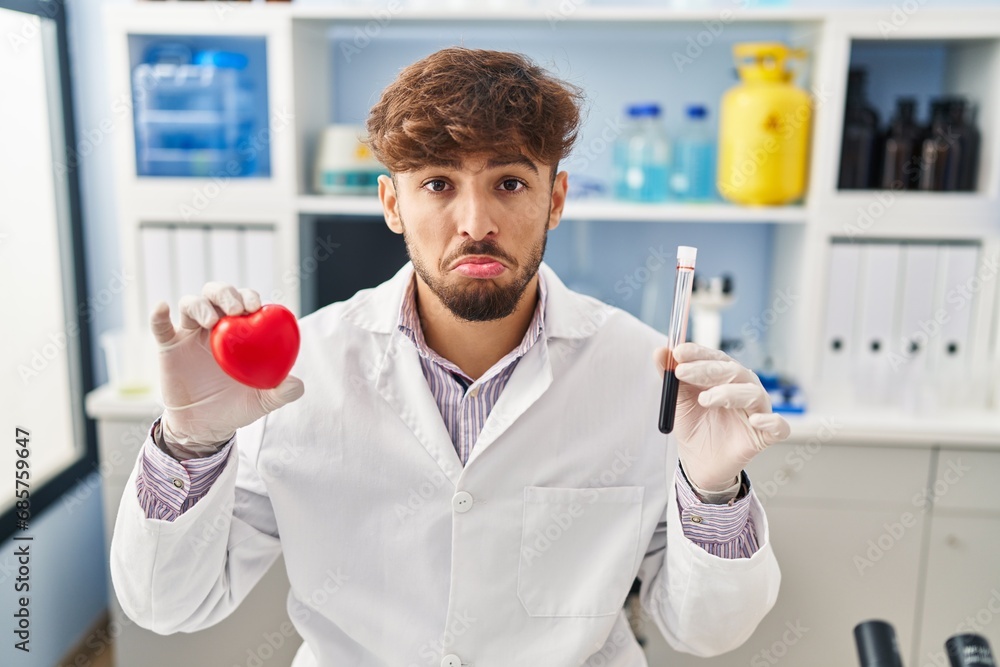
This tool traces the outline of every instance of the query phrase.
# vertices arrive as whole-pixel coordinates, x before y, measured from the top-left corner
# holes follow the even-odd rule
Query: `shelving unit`
[[[743,207],[722,203],[688,204],[675,203],[653,204],[642,204],[600,199],[569,199],[566,203],[563,216],[564,220],[609,220],[655,222],[703,222],[801,224],[806,222],[806,212],[802,206],[767,207]],[[299,213],[339,215],[361,215],[382,216],[382,207],[377,197],[302,195],[296,199]]]
[[[275,265],[294,275],[300,271],[300,224],[303,217],[366,216],[380,221],[382,208],[376,197],[332,197],[313,194],[310,185],[314,146],[320,129],[331,122],[360,122],[381,87],[412,59],[446,44],[501,45],[533,55],[543,43],[559,45],[536,59],[587,90],[592,105],[578,145],[592,148],[604,125],[620,111],[621,101],[635,96],[635,81],[619,75],[623,63],[641,54],[658,76],[651,81],[653,96],[684,99],[677,91],[699,86],[694,96],[711,100],[735,82],[717,74],[731,69],[730,44],[751,39],[781,39],[806,48],[810,56],[800,69],[799,84],[815,93],[809,188],[804,202],[793,206],[753,208],[720,203],[642,205],[595,199],[569,199],[563,220],[769,225],[773,241],[769,295],[754,295],[767,305],[780,289],[792,287],[809,297],[767,329],[767,343],[777,370],[797,379],[810,397],[817,390],[823,310],[830,241],[835,238],[976,240],[985,256],[1000,254],[1000,130],[996,111],[1000,68],[1000,12],[986,9],[940,12],[922,8],[897,26],[886,12],[863,10],[768,9],[679,11],[657,8],[574,7],[573,11],[520,9],[511,11],[372,10],[332,6],[138,5],[108,8],[107,20],[112,99],[130,106],[129,35],[257,36],[265,38],[272,175],[268,178],[139,178],[135,173],[133,134],[116,132],[116,178],[125,269],[142,279],[135,230],[145,221],[203,225],[239,221],[276,225],[278,246]],[[974,92],[979,103],[982,149],[978,191],[973,193],[943,193],[836,190],[836,176],[847,72],[854,44],[911,45],[922,40],[942,44],[947,54],[945,91]],[[996,281],[986,282],[976,304],[980,363],[993,364],[1000,378],[1000,341]],[[563,169],[607,176],[611,152],[606,148],[584,160],[570,157]],[[277,300],[299,314],[301,285],[298,280],[276,275]],[[125,320],[136,332],[144,328],[140,289],[130,289]],[[981,408],[998,408],[1000,379]],[[677,53],[695,54],[693,62],[674,63]],[[592,49],[597,39],[606,47]]]
[[[719,74],[731,71],[731,43],[776,38],[806,48],[810,56],[800,71],[799,84],[813,92],[815,101],[807,197],[801,204],[750,209],[724,203],[639,205],[596,199],[569,199],[563,220],[616,224],[637,234],[632,222],[705,225],[722,235],[733,229],[760,231],[770,245],[768,293],[756,294],[764,314],[784,290],[800,295],[797,303],[766,326],[766,341],[777,370],[798,379],[811,403],[808,414],[788,417],[794,433],[775,453],[755,460],[751,475],[762,490],[788,473],[781,461],[798,447],[817,447],[829,467],[813,466],[769,505],[788,592],[754,638],[734,653],[709,662],[670,652],[670,665],[745,665],[780,638],[785,621],[825,622],[814,613],[825,603],[842,619],[872,612],[900,618],[905,664],[923,664],[944,622],[915,592],[926,589],[925,570],[913,566],[916,558],[946,573],[975,564],[939,527],[956,524],[964,535],[996,525],[963,516],[932,526],[929,516],[867,580],[853,579],[850,557],[911,506],[909,499],[938,474],[948,453],[972,450],[996,470],[1000,462],[1000,294],[995,273],[982,281],[974,299],[974,362],[993,377],[990,394],[968,409],[915,414],[894,408],[824,403],[820,378],[828,272],[834,239],[978,242],[982,257],[1000,257],[1000,11],[985,8],[939,11],[923,7],[901,19],[890,10],[745,9],[702,11],[564,5],[564,9],[495,11],[373,10],[328,6],[276,6],[248,3],[146,3],[108,7],[107,26],[112,109],[131,124],[128,36],[138,34],[253,36],[266,38],[271,177],[218,179],[138,178],[135,173],[134,132],[115,132],[116,180],[124,269],[138,279],[126,288],[126,325],[140,336],[146,329],[138,230],[147,222],[186,224],[261,223],[276,229],[274,299],[300,314],[309,268],[302,229],[322,218],[364,218],[381,225],[382,208],[376,197],[324,197],[311,192],[311,168],[318,131],[331,122],[361,122],[378,92],[403,65],[439,47],[458,43],[522,51],[588,90],[593,105],[579,140],[593,155],[567,160],[568,171],[608,175],[611,151],[593,150],[602,130],[627,101],[650,89],[654,96],[684,102],[687,95],[714,100],[735,81]],[[981,159],[976,193],[838,191],[836,185],[847,76],[854,44],[890,49],[922,42],[942,44],[947,56],[942,92],[974,93],[980,104]],[[834,665],[852,661],[850,636],[817,631],[789,653],[789,664]],[[700,39],[700,53],[680,65],[672,56]],[[974,592],[949,598],[949,610],[977,604]],[[808,598],[843,594],[845,601]],[[923,535],[934,536],[930,556]],[[983,583],[968,573],[972,588]],[[829,577],[814,586],[817,572]],[[990,554],[1000,557],[993,539]]]

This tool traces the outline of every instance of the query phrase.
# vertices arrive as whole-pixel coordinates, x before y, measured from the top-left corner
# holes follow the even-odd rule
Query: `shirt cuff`
[[[751,488],[749,478],[744,471],[740,473],[740,490],[738,496],[725,504],[714,504],[702,501],[694,492],[679,463],[674,475],[682,530],[686,537],[715,555],[726,557],[749,557],[757,550],[756,535],[750,516]]]
[[[720,491],[709,491],[702,488],[690,481],[683,472],[682,466],[678,462],[678,469],[680,469],[685,480],[700,501],[709,504],[729,504],[740,495],[742,488],[742,476],[735,477],[732,485]]]
[[[224,469],[235,439],[235,435],[217,452],[209,456],[179,460],[170,455],[163,447],[159,432],[160,422],[160,417],[151,426],[148,438],[141,451],[141,467],[136,482],[140,504],[144,507],[148,518],[173,520],[192,506],[209,491],[212,485]]]

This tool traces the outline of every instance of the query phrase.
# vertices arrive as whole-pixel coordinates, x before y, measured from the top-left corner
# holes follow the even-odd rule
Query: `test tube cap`
[[[678,246],[677,251],[677,255],[678,265],[693,268],[695,264],[697,249],[696,247],[688,246]]]

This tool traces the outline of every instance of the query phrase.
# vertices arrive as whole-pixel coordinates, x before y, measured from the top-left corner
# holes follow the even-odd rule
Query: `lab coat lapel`
[[[527,410],[544,394],[565,365],[572,362],[573,354],[580,341],[592,335],[607,319],[613,310],[611,306],[569,290],[548,265],[543,262],[539,268],[539,273],[544,273],[547,295],[543,329],[544,333],[519,361],[490,414],[466,464],[467,468],[479,457]],[[557,352],[554,365],[552,351]]]
[[[407,262],[391,279],[373,288],[360,292],[346,304],[342,317],[366,330],[379,335],[384,342],[377,357],[370,360],[377,368],[375,375],[375,389],[410,430],[452,483],[458,484],[462,466],[436,402],[423,374],[417,350],[407,336],[398,329],[399,312],[406,289],[413,275],[413,262]]]
[[[466,467],[470,466],[517,419],[542,396],[552,382],[552,370],[549,362],[548,347],[543,335],[518,362],[488,417],[467,461]]]
[[[376,380],[376,389],[405,423],[451,481],[457,485],[461,473],[462,465],[451,439],[438,406],[423,374],[417,350],[406,335],[397,330],[390,337],[388,347]]]

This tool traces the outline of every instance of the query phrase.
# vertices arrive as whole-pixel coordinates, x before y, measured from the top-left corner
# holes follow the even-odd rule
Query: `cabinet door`
[[[869,444],[844,445],[828,443],[822,444],[812,440],[808,443],[776,443],[754,458],[746,468],[757,496],[767,508],[772,502],[791,506],[801,500],[841,507],[847,504],[857,507],[908,507],[916,509],[926,497],[923,493],[931,467],[931,449],[924,448],[876,446]]]
[[[996,492],[995,487],[1000,475],[1000,452],[956,449],[943,449],[939,452],[934,485],[927,491],[933,498],[934,512],[945,511],[955,514],[987,513],[994,516],[1000,516],[1000,493]]]
[[[918,667],[945,666],[944,642],[950,636],[959,632],[974,632],[984,635],[990,643],[996,656],[1000,650],[1000,515],[981,515],[977,516],[935,515],[931,522],[927,571],[919,654],[912,664]]]
[[[180,633],[164,636],[137,626],[122,610],[111,581],[109,557],[104,559],[109,590],[110,634],[115,640],[115,664],[120,667],[146,667],[256,665],[283,667],[290,665],[302,640],[292,625],[286,606],[289,585],[282,555],[275,562],[241,604],[230,616],[213,626],[194,633]],[[115,522],[127,482],[153,418],[147,417],[133,421],[101,419],[98,430],[103,482],[105,544],[109,550]]]
[[[644,618],[643,628],[648,639],[646,649],[650,666],[697,667],[767,667],[778,663],[814,667],[843,667],[857,664],[852,631],[857,622],[881,617],[894,625],[907,666],[915,626],[918,566],[924,524],[913,508],[851,509],[829,507],[833,503],[800,501],[797,507],[773,502],[767,507],[772,543],[783,574],[778,602],[743,646],[716,658],[704,659],[672,651],[651,620]],[[907,511],[917,519],[908,527],[903,525],[902,515]],[[739,603],[733,600],[719,600],[719,606]]]

